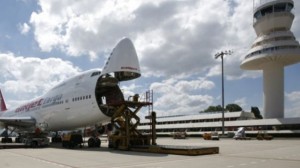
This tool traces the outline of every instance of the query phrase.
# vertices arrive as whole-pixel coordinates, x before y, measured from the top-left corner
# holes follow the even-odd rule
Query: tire
[[[30,145],[33,149],[34,148],[38,147],[38,142],[36,141],[32,141]]]
[[[68,147],[71,149],[73,149],[75,146],[74,142],[70,141]]]
[[[2,138],[1,141],[3,143],[12,143],[12,138]]]
[[[118,149],[119,148],[120,140],[116,140],[114,144],[114,149]]]
[[[93,148],[91,147],[95,147],[96,142],[94,138],[89,138],[88,141],[88,147]]]
[[[62,141],[62,147],[66,148],[68,146],[68,142],[64,141]]]
[[[22,142],[20,137],[18,137],[15,139],[15,143],[21,143]]]
[[[95,147],[98,147],[98,149],[101,145],[101,140],[99,138],[95,138]]]
[[[54,143],[58,143],[62,142],[62,138],[60,137],[52,137],[51,142]]]

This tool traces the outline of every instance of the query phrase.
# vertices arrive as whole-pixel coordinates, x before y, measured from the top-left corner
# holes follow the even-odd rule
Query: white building
[[[226,112],[224,116],[225,120],[224,121],[225,134],[227,134],[236,131],[238,127],[246,127],[246,134],[257,134],[259,130],[265,130],[269,132],[267,133],[280,135],[284,134],[295,135],[297,134],[300,135],[300,118],[292,118],[270,119],[255,119],[253,113],[240,111],[241,112]],[[157,117],[156,122],[156,130],[158,135],[170,135],[177,131],[186,131],[188,135],[201,135],[207,132],[215,131],[219,131],[221,134],[222,126],[222,115],[221,111],[216,113],[200,113],[192,115],[188,115],[168,116]],[[150,132],[150,120],[146,119],[142,119],[138,129],[144,132]]]

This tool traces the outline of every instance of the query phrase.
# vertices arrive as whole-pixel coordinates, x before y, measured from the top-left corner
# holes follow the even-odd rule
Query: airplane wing
[[[27,127],[34,126],[36,122],[37,121],[33,118],[29,116],[27,117],[0,117],[0,122],[1,122],[6,125],[16,127]]]

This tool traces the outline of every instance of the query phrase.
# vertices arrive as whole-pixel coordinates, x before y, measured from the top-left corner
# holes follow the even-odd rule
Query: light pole
[[[224,65],[223,56],[226,55],[231,55],[233,52],[230,50],[226,51],[222,51],[219,53],[215,54],[215,59],[219,59],[217,58],[221,57],[222,63],[222,136],[224,136]]]

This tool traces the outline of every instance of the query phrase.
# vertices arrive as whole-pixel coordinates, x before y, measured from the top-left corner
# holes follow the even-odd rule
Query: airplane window
[[[83,100],[85,100],[85,96],[83,96]]]
[[[80,97],[80,100],[82,100],[82,97]]]
[[[74,98],[72,98],[73,103],[74,102]]]
[[[89,95],[90,100],[91,99],[91,95]]]
[[[88,96],[86,96],[86,99],[88,99]]]
[[[96,71],[98,72],[93,72],[91,76],[92,77],[98,75],[102,74],[101,73],[101,71]]]

